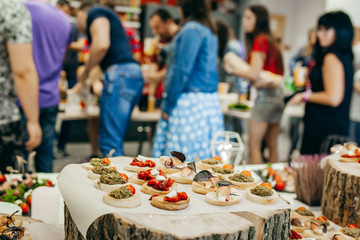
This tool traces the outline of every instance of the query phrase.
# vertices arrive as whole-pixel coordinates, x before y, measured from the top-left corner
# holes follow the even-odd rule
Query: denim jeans
[[[143,86],[143,80],[140,67],[137,63],[128,63],[126,64],[119,64],[109,67],[104,73],[104,86],[100,102],[100,138],[99,142],[101,151],[105,156],[110,150],[115,149],[114,156],[124,156],[123,147],[123,140],[130,121],[131,115],[133,109],[140,99]]]
[[[53,161],[54,157],[53,152],[53,143],[56,136],[55,130],[55,126],[56,118],[58,111],[58,106],[53,106],[55,107],[43,108],[40,109],[40,114],[39,118],[42,131],[42,141],[40,145],[33,151],[36,151],[35,162],[35,168],[37,172],[41,172],[50,173],[53,171]],[[21,110],[22,120],[26,128],[26,119],[23,111]],[[25,137],[28,139],[28,136]]]
[[[350,140],[356,142],[358,144],[360,144],[360,122],[352,121],[351,120],[349,130],[349,134]]]

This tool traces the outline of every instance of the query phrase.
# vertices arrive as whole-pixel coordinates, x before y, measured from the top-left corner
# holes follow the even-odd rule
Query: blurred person
[[[241,78],[231,75],[227,74],[224,68],[223,58],[227,52],[232,52],[242,59],[245,59],[246,54],[244,45],[236,38],[234,32],[226,21],[222,19],[216,20],[218,41],[219,41],[218,57],[220,62],[219,63],[219,81],[224,82],[231,84],[230,91],[232,93],[239,93],[241,100],[247,100],[247,98],[243,99],[248,90],[248,83],[245,79]],[[242,120],[232,117],[225,116],[225,126],[226,130],[233,131],[243,131],[241,126]]]
[[[37,73],[33,59],[32,44],[31,21],[30,14],[22,4],[14,0],[0,0],[0,40],[0,119],[0,171],[3,173],[7,172],[5,167],[10,166],[15,167],[16,155],[23,156],[25,148],[30,151],[36,147],[41,143],[41,130],[39,122],[39,107],[38,103],[39,91],[39,85]],[[26,128],[29,136],[28,140],[24,145],[25,139],[19,109],[16,104],[16,99],[17,95],[22,104],[24,113],[27,120]]]
[[[315,27],[308,30],[308,37],[306,45],[302,48],[299,51],[290,61],[290,74],[294,76],[293,81],[294,85],[293,91],[296,91],[297,88],[299,92],[305,87],[308,80],[308,74],[311,70],[315,63],[313,58],[313,54],[314,46],[316,42],[317,38],[316,33],[316,29]],[[292,140],[291,145],[289,157],[290,157],[292,152],[297,148],[300,136],[299,130],[301,122],[302,122],[302,118],[290,117],[290,136]],[[297,81],[294,75],[294,69],[299,66],[308,68],[307,69],[306,79],[298,79],[301,80],[305,80],[305,82]],[[291,96],[285,99],[288,100]],[[296,84],[301,84],[299,85]]]
[[[163,100],[162,107],[162,119],[159,121],[154,141],[153,150],[153,156],[158,157],[164,155],[169,155],[170,151],[180,151],[186,155],[187,160],[192,161],[195,155],[202,159],[211,158],[211,153],[210,142],[215,133],[224,130],[223,116],[217,91],[218,78],[217,65],[217,55],[218,43],[216,33],[216,26],[211,17],[208,1],[204,0],[179,0],[179,9],[182,16],[182,26],[180,31],[174,38],[169,48],[169,52],[166,77],[164,83],[166,93]]]
[[[71,43],[65,54],[65,58],[63,62],[63,67],[62,67],[66,74],[66,78],[69,89],[73,88],[77,82],[76,70],[79,67],[78,54],[84,47],[85,38],[81,34],[77,28],[75,23],[71,22],[72,34]],[[60,158],[69,156],[65,148],[69,137],[72,121],[63,121],[61,127],[58,137],[56,156]],[[69,0],[59,0],[56,5],[58,9],[62,10],[69,18],[69,22],[70,20],[71,12],[71,8]]]
[[[300,50],[291,60],[290,63],[290,73],[293,74],[293,71],[296,65],[299,64],[302,66],[307,67],[312,67],[313,53],[314,46],[316,42],[317,39],[316,34],[316,30],[315,28],[311,28],[308,32],[308,38],[306,46],[301,49]]]
[[[124,155],[123,148],[123,140],[130,121],[132,110],[138,102],[140,98],[143,85],[143,81],[141,73],[140,65],[133,59],[128,39],[119,18],[113,11],[108,8],[99,6],[95,7],[90,3],[83,3],[80,7],[77,13],[77,23],[80,30],[87,34],[90,46],[89,59],[85,64],[85,69],[78,79],[80,83],[84,83],[88,77],[91,69],[99,64],[104,74],[103,82],[104,84],[100,102],[100,124],[99,128],[100,134],[100,149],[103,155],[105,155],[115,148],[114,156],[120,156]]]
[[[66,15],[58,9],[50,4],[50,2],[45,0],[38,0],[24,3],[31,15],[32,23],[33,47],[34,59],[39,78],[39,83],[40,92],[39,96],[40,116],[40,123],[43,133],[41,145],[35,149],[37,153],[35,157],[35,166],[37,172],[52,172],[53,162],[54,157],[53,150],[53,144],[56,136],[55,129],[56,116],[58,111],[59,97],[59,87],[58,87],[62,65],[66,50],[71,41],[71,25]],[[26,122],[25,117],[22,122]]]
[[[129,40],[130,45],[134,60],[135,60],[138,62],[140,62],[141,58],[141,53],[140,38],[138,33],[135,29],[124,26],[123,27]],[[109,8],[114,11],[115,11],[115,5],[114,0],[98,0],[98,3]]]
[[[158,42],[156,44],[156,49],[155,53],[151,58],[151,63],[152,63],[148,69],[142,71],[144,78],[145,82],[149,85],[149,97],[155,97],[160,101],[162,95],[163,85],[162,83],[165,77],[166,73],[166,60],[168,48],[169,44],[178,31],[180,27],[176,24],[171,14],[166,10],[160,8],[153,12],[150,17],[149,22],[153,35],[158,38]]]
[[[360,111],[359,107],[360,103],[360,27],[354,27],[354,36],[352,49],[353,49],[354,58],[353,62],[354,70],[354,81],[353,90],[350,108],[350,121],[349,136],[351,140],[356,142],[356,143],[360,144]]]
[[[164,9],[158,9],[152,13],[149,20],[149,24],[151,28],[153,35],[159,37],[159,41],[157,44],[157,51],[156,55],[152,56],[152,61],[158,65],[158,71],[148,72],[144,74],[144,78],[146,82],[151,83],[155,82],[156,83],[161,82],[165,78],[166,72],[165,66],[166,58],[166,47],[171,41],[177,33],[179,31],[180,27],[175,23],[171,13]]]
[[[291,104],[298,104],[302,102],[306,102],[304,121],[304,130],[301,150],[301,154],[309,155],[318,154],[320,150],[322,143],[330,135],[338,135],[347,136],[349,129],[349,114],[353,80],[353,55],[352,51],[353,27],[350,18],[343,11],[336,11],[324,14],[319,18],[317,26],[317,41],[314,48],[314,59],[316,63],[309,76],[311,85],[306,91],[295,95],[289,102]]]
[[[274,37],[271,35],[269,23],[269,14],[266,8],[261,5],[253,5],[246,9],[242,22],[246,36],[246,50],[248,57],[248,61],[250,64],[249,70],[239,69],[236,64],[230,59],[225,59],[225,64],[227,68],[232,69],[234,75],[246,78],[257,88],[257,95],[249,123],[249,141],[250,161],[253,165],[263,163],[262,147],[262,143],[264,139],[269,150],[269,161],[273,163],[278,161],[278,147],[277,143],[280,130],[280,122],[284,106],[283,99],[283,95],[281,86],[274,86],[261,80],[261,74],[263,70],[282,76],[284,71],[281,53]]]

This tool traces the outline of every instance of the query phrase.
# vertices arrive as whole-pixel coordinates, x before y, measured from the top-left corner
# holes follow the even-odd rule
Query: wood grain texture
[[[290,210],[278,210],[276,211],[261,211],[245,212],[235,213],[238,215],[248,220],[254,224],[256,232],[255,239],[264,240],[268,240],[275,239],[273,240],[284,239],[288,239],[290,235]]]
[[[223,240],[249,240],[262,239],[266,240],[275,239],[288,239],[290,235],[290,210],[279,210],[277,211],[260,211],[256,212],[205,214],[188,216],[140,214],[108,214],[100,217],[92,224],[88,230],[86,239],[122,239],[133,239],[138,240],[142,239],[161,240],[189,239],[206,240],[214,239]],[[65,239],[70,240],[81,240],[85,239],[78,230],[76,225],[72,219],[68,209],[65,204]]]
[[[356,163],[343,163],[333,160],[329,160],[327,164],[324,182],[322,205],[322,211],[325,217],[337,224],[344,227],[349,224],[353,224],[360,225],[360,169],[356,168]]]

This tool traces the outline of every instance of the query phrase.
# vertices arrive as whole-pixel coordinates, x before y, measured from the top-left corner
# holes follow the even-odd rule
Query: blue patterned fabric
[[[154,136],[153,157],[159,157],[165,155],[169,155],[171,151],[179,151],[185,154],[188,161],[193,161],[195,154],[201,159],[209,158],[212,156],[210,146],[211,140],[217,131],[224,131],[224,120],[220,105],[219,98],[217,93],[192,93],[182,93],[175,106],[170,112],[169,117],[169,121],[162,119],[159,121],[155,137]]]

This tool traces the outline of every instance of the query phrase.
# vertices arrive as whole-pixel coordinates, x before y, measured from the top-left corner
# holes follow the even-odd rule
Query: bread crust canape
[[[130,164],[126,165],[123,166],[123,169],[127,171],[136,172],[145,171],[151,169],[153,169],[157,167],[155,162],[151,160],[147,160],[143,161],[139,160],[138,159],[134,157],[132,162]]]
[[[133,186],[128,184],[128,185],[123,186],[116,189],[104,195],[103,200],[106,204],[116,207],[125,208],[134,208],[142,204],[141,203],[140,195],[135,189]]]
[[[104,174],[100,176],[99,180],[95,180],[94,185],[95,183],[95,187],[107,193],[109,193],[114,190],[125,185],[129,184],[129,179],[127,175],[122,173],[112,173],[108,174]]]
[[[173,179],[169,178],[168,179],[158,180],[159,179],[154,179],[147,182],[142,185],[141,189],[140,189],[143,193],[151,195],[165,195],[171,192],[172,191],[177,189],[177,185]]]
[[[94,158],[89,161],[91,162],[83,163],[81,165],[82,167],[87,170],[91,170],[95,167],[97,166],[108,167],[114,167],[115,165],[111,162],[109,158]]]
[[[115,167],[109,167],[97,166],[93,168],[91,169],[93,170],[88,170],[88,178],[92,180],[94,180],[99,179],[101,175],[106,174],[114,173],[118,173],[118,172]]]
[[[240,202],[242,197],[240,191],[232,187],[234,186],[229,182],[223,180],[219,180],[216,185],[217,187],[216,191],[210,192],[207,193],[205,197],[205,201],[211,204],[219,206],[228,206],[236,204]]]
[[[201,160],[196,164],[198,169],[203,170],[208,170],[214,167],[222,167],[224,164],[221,159],[220,157],[216,156],[215,157],[207,159]]]
[[[159,162],[160,162],[159,169],[160,169],[166,174],[173,174],[181,171],[188,166],[186,162],[185,164],[186,159],[185,155],[183,153],[175,151],[170,152],[170,153],[172,157],[166,156],[161,156]]]
[[[354,224],[350,224],[346,227],[341,229],[338,234],[339,235],[338,238],[334,238],[334,239],[347,240],[359,240],[360,238],[360,229]],[[340,238],[341,237],[343,238]]]
[[[310,221],[315,220],[315,214],[311,211],[308,209],[304,207],[300,207],[295,210],[292,210],[291,214],[293,218],[296,218],[301,219],[306,223],[310,223]]]
[[[172,174],[171,177],[173,179],[178,183],[187,184],[192,184],[193,182],[193,178],[195,177],[196,173],[196,164],[193,162],[189,162],[188,164],[187,162],[187,167],[183,169],[179,172]]]
[[[278,202],[279,200],[279,196],[277,192],[273,190],[270,184],[268,183],[261,183],[263,184],[257,186],[253,188],[246,189],[246,197],[248,200],[258,204],[263,204],[261,205],[269,204],[273,204]]]
[[[166,179],[167,177],[163,172],[162,170],[154,169],[147,169],[149,170],[139,172],[138,174],[134,174],[130,179],[131,182],[140,185],[142,185],[147,182],[153,179],[157,179],[165,177]],[[163,177],[160,177],[161,176]]]
[[[23,225],[23,221],[19,218],[15,216],[14,215],[19,211],[15,211],[12,215],[6,215],[1,217],[0,220],[0,231],[1,229],[0,235],[0,239],[14,239],[27,240],[31,240],[32,238],[30,233],[27,229],[22,226]]]
[[[346,144],[342,149],[340,152],[340,157],[339,161],[344,162],[358,162],[360,159],[360,149],[354,144]]]
[[[150,204],[153,206],[161,209],[173,211],[180,210],[187,208],[189,205],[190,199],[185,192],[181,192],[171,191],[171,192],[164,196],[165,195],[156,196],[152,196]]]
[[[227,176],[223,179],[230,182],[237,188],[242,190],[246,190],[246,189],[255,187],[260,184],[256,181],[254,179],[249,171],[245,170],[240,173],[233,174],[232,176]]]
[[[235,172],[233,166],[230,164],[226,164],[221,167],[212,167],[209,171],[211,174],[216,175],[218,176],[220,180],[227,180],[224,178],[231,176],[235,174]]]
[[[204,195],[208,193],[216,190],[216,184],[219,180],[218,176],[213,175],[207,170],[203,170],[198,173],[195,176],[193,180],[192,186],[192,190],[196,193],[202,194]]]

